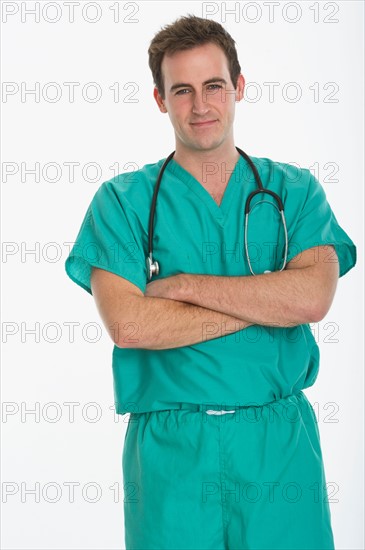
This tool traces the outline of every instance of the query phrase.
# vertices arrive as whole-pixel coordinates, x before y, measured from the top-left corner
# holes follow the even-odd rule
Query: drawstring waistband
[[[300,390],[299,392],[292,394],[286,396],[279,399],[263,403],[253,402],[249,402],[245,405],[238,403],[232,407],[232,405],[226,405],[224,404],[220,405],[217,403],[200,403],[202,404],[194,403],[180,403],[179,409],[174,410],[190,410],[196,412],[205,412],[208,414],[221,414],[232,413],[237,412],[237,410],[253,407],[259,407],[284,404],[286,400],[290,400],[290,398],[297,397],[303,397],[303,392]]]
[[[221,414],[234,413],[237,411],[235,410],[227,410],[229,411],[223,410],[206,410],[205,412],[208,414],[213,414],[217,415]]]

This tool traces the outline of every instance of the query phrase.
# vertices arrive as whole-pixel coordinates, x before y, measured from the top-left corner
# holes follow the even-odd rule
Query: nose
[[[193,109],[192,109],[194,114],[204,115],[205,114],[209,111],[209,108],[207,102],[207,94],[202,91],[203,92],[198,92],[194,94],[193,105]]]

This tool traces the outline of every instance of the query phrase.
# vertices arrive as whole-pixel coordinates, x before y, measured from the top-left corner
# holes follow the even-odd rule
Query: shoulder
[[[275,160],[265,157],[251,157],[261,176],[261,172],[264,177],[270,176],[273,179],[283,182],[287,184],[300,182],[305,185],[308,185],[311,178],[312,174],[308,168],[300,166],[298,162],[286,162]]]
[[[257,168],[262,181],[263,185],[268,188],[281,193],[284,199],[290,196],[295,202],[303,203],[307,201],[313,194],[323,196],[325,195],[324,190],[317,178],[314,176],[309,168],[301,166],[296,162],[287,162],[275,160],[265,157],[250,157]]]
[[[110,179],[103,182],[97,190],[94,196],[94,201],[115,201],[122,202],[126,205],[135,205],[145,200],[150,200],[152,196],[155,183],[160,169],[165,159],[161,159],[155,163],[146,164],[142,167],[138,169],[138,165],[127,171],[119,174]]]

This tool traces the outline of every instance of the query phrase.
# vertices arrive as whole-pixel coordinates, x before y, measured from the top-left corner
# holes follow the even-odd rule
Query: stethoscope
[[[248,155],[236,146],[236,148],[240,155],[244,157],[249,164],[253,172],[258,189],[250,193],[246,201],[245,210],[245,229],[244,233],[245,245],[245,252],[249,267],[252,275],[257,275],[252,268],[248,250],[247,238],[248,230],[248,223],[249,213],[259,204],[263,202],[267,202],[276,208],[281,215],[282,223],[284,228],[285,240],[285,250],[283,264],[279,271],[285,269],[288,250],[288,237],[283,203],[280,197],[274,192],[264,188],[256,167]],[[160,170],[153,194],[149,222],[148,256],[146,258],[146,262],[148,279],[151,280],[154,275],[158,275],[160,271],[159,262],[153,260],[152,250],[153,244],[153,226],[157,197],[163,173],[168,163],[176,152],[174,150],[166,159]],[[261,193],[271,195],[275,200],[277,205],[269,201],[262,200],[257,202],[250,211],[251,201],[255,195]],[[269,273],[271,270],[267,270],[263,273]]]

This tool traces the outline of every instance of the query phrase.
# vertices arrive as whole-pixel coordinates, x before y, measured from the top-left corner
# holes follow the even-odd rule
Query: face
[[[222,49],[215,44],[209,43],[185,51],[177,52],[169,56],[164,56],[162,64],[162,73],[164,77],[165,99],[161,98],[155,87],[154,96],[161,111],[168,114],[175,131],[176,149],[180,147],[191,150],[212,150],[226,143],[233,146],[233,125],[235,110],[235,102],[242,99],[245,79],[240,75],[235,90],[230,78],[227,60]]]

